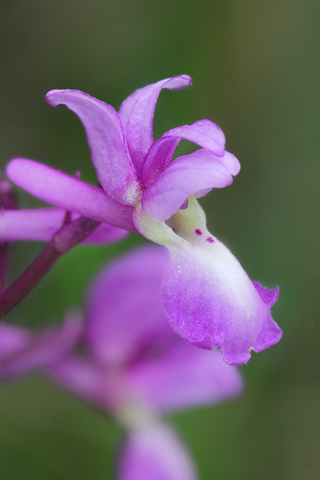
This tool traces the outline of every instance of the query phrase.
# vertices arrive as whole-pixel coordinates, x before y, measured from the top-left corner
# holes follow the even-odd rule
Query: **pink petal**
[[[86,328],[86,339],[89,344],[92,355],[102,363],[115,364],[120,365],[140,357],[151,351],[160,351],[180,339],[171,330],[163,314],[161,303],[161,285],[163,276],[168,264],[169,259],[166,250],[159,247],[143,247],[124,256],[105,268],[92,284],[89,292]]]
[[[171,163],[175,149],[180,141],[183,139],[190,141],[204,148],[209,150],[217,156],[224,156],[225,137],[219,126],[209,120],[200,120],[191,125],[187,125],[175,128],[167,132],[151,146],[143,163],[142,176],[143,184],[147,187],[156,180],[156,179]],[[230,173],[235,175],[236,169],[234,165]]]
[[[51,240],[53,236],[61,227],[66,213],[64,210],[51,208],[42,208],[44,209],[24,210],[6,210],[3,214],[4,225],[3,240],[8,242],[18,240],[30,240],[43,241],[47,242]],[[109,243],[119,241],[127,235],[127,231],[101,223],[94,232],[84,239],[83,243]],[[78,214],[71,214],[71,221],[80,216]]]
[[[217,155],[216,160],[217,160],[225,167],[232,176],[236,176],[239,172],[241,167],[240,163],[236,157],[232,154],[229,152],[225,151],[223,155],[224,156],[218,157]],[[195,195],[197,199],[206,195],[210,192],[211,188],[206,189],[199,190]]]
[[[173,158],[176,149],[181,139],[180,137],[170,136],[163,136],[153,143],[150,148],[147,154],[143,163],[141,176],[143,184],[147,188],[155,181],[162,172],[166,170],[170,164]]]
[[[91,150],[93,163],[96,169],[99,182],[107,193],[109,195],[119,203],[127,205],[135,205],[137,198],[141,192],[141,188],[134,170],[126,144],[120,119],[118,114],[113,107],[86,94],[80,91],[74,90],[52,90],[47,94],[46,99],[53,107],[63,104],[78,115],[83,124],[87,134],[87,139]]]
[[[92,244],[101,244],[117,242],[121,240],[127,236],[128,232],[125,230],[118,228],[105,224],[100,224],[89,236],[84,239],[83,243]]]
[[[6,379],[27,373],[33,370],[45,367],[53,363],[66,354],[72,348],[79,338],[82,328],[82,323],[77,319],[73,318],[69,318],[62,327],[54,327],[37,334],[29,334],[15,327],[9,327],[4,325],[0,325],[0,379]]]
[[[179,410],[202,405],[216,403],[239,394],[242,390],[242,382],[241,377],[237,370],[223,362],[219,353],[200,349],[181,341],[162,356],[153,358],[132,367],[126,373],[126,379],[133,390],[137,392],[141,401],[156,411]]]
[[[142,164],[145,156],[153,142],[153,119],[155,107],[161,90],[164,88],[169,89],[181,89],[191,85],[191,78],[186,75],[181,75],[166,79],[137,90],[124,101],[120,108],[119,113],[124,129],[132,159],[136,167],[138,174],[141,172]]]
[[[164,221],[170,218],[179,208],[187,198],[189,196],[204,189],[213,188],[222,188],[232,183],[232,177],[224,165],[219,161],[217,157],[207,150],[201,149],[191,154],[175,159],[171,165],[163,172],[159,176],[156,180],[144,193],[142,197],[142,207],[146,215],[150,218],[156,221]]]
[[[232,153],[225,151],[223,155],[221,157],[217,158],[227,169],[232,176],[236,176],[239,172],[241,168],[240,162],[239,161]]]
[[[130,432],[121,453],[119,468],[119,480],[195,480],[198,478],[195,472],[195,468],[191,460],[189,455],[181,441],[171,429],[164,424],[155,423]]]
[[[5,323],[0,323],[0,369],[1,367],[1,361],[7,357],[15,353],[23,348],[29,343],[30,337],[28,333],[24,330],[20,328],[6,325]]]
[[[220,346],[223,359],[226,363],[236,366],[247,362],[250,358],[250,349],[259,351],[278,342],[281,336],[281,331],[271,318],[269,306],[262,299],[239,263],[224,245],[215,238],[211,237],[211,243],[205,238],[199,237],[199,241],[204,242],[202,247],[185,242],[178,247],[170,246],[171,260],[169,269],[164,280],[162,296],[165,310],[173,329],[189,342],[197,346],[208,349]]]
[[[116,386],[112,380],[112,376],[108,375],[105,368],[89,360],[73,355],[69,355],[55,362],[48,366],[47,372],[53,380],[64,387],[69,391],[95,406],[100,408],[108,413],[116,411],[119,403],[117,396]]]
[[[270,307],[272,307],[278,299],[279,295],[279,286],[274,289],[270,289],[261,285],[259,282],[253,281],[253,285],[254,285],[261,298],[265,304],[266,304]]]
[[[135,231],[132,221],[133,209],[127,206],[121,205],[111,198],[100,188],[93,186],[71,176],[37,162],[26,159],[18,158],[11,161],[7,167],[7,175],[13,182],[33,195],[45,201],[63,209],[121,228]]]
[[[280,339],[282,335],[282,331],[281,330],[276,323],[272,318],[270,312],[263,322],[261,330],[255,342],[254,341],[253,349],[255,352],[259,352],[269,347],[275,343],[274,339],[276,338]],[[267,288],[262,286],[259,282],[253,282],[256,289],[264,303],[270,308],[277,301],[279,294],[279,286],[271,290]]]

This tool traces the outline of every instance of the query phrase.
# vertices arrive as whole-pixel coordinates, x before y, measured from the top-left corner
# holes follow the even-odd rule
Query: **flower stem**
[[[69,223],[63,225],[55,234],[50,242],[46,246],[40,254],[16,281],[11,284],[4,292],[0,300],[0,311],[6,313],[11,309],[25,297],[44,276],[61,256],[66,253],[94,231],[100,223],[94,220],[84,217],[81,217]],[[66,219],[68,218],[68,214],[66,214]]]
[[[7,278],[8,264],[9,247],[8,243],[4,241],[4,211],[7,209],[16,209],[16,203],[12,189],[11,184],[6,180],[1,178],[1,171],[0,173],[0,319],[4,317],[4,313],[1,307],[2,303],[5,293],[6,282]]]

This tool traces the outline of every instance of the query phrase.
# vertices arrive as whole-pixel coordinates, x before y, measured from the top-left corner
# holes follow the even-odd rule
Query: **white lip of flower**
[[[265,304],[256,288],[238,261],[227,248],[207,230],[205,215],[195,196],[189,196],[188,201],[188,208],[177,211],[167,222],[156,222],[145,215],[141,207],[136,208],[134,219],[136,227],[144,236],[152,241],[168,248],[171,259],[171,266],[164,279],[162,296],[164,310],[173,329],[187,341],[198,346],[211,349],[220,345],[224,361],[233,365],[245,363],[250,359],[250,350],[255,350],[255,343],[261,330],[269,320],[274,323],[270,316],[269,307]],[[181,304],[181,299],[187,295],[187,301]],[[274,333],[279,340],[279,329]]]

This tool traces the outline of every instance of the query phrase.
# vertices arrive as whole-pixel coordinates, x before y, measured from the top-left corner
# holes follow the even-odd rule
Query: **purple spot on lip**
[[[196,229],[195,232],[197,235],[202,235],[202,231],[200,229]]]
[[[214,243],[214,239],[211,237],[207,237],[207,242],[212,243]]]

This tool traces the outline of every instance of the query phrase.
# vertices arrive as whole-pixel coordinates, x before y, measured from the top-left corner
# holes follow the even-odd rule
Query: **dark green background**
[[[249,364],[241,369],[247,383],[245,395],[235,403],[174,414],[170,418],[190,447],[203,480],[251,479],[316,480],[320,478],[319,290],[320,178],[319,115],[319,87],[320,3],[316,0],[234,0],[197,2],[105,1],[3,0],[0,6],[0,136],[1,163],[20,155],[40,160],[71,173],[80,170],[84,180],[95,181],[83,130],[79,120],[65,108],[53,109],[44,102],[44,93],[53,88],[77,88],[104,100],[117,108],[125,97],[137,88],[169,76],[184,73],[193,76],[193,86],[181,92],[162,92],[155,116],[155,137],[174,126],[209,118],[220,124],[227,136],[227,148],[240,159],[243,168],[232,187],[212,192],[203,201],[210,229],[233,250],[250,276],[270,287],[281,285],[280,300],[273,310],[275,318],[285,333],[278,345],[253,357]],[[114,448],[122,433],[117,427],[40,378],[34,377],[0,389],[0,478],[6,480],[101,479],[112,478]],[[114,246],[78,247],[58,263],[39,287],[9,315],[7,321],[34,326],[60,318],[68,307],[81,304],[85,284],[102,262],[142,240],[131,234],[126,241]],[[11,262],[13,275],[19,273],[42,246],[34,244],[14,245]],[[19,190],[19,203],[22,208],[40,204]]]

